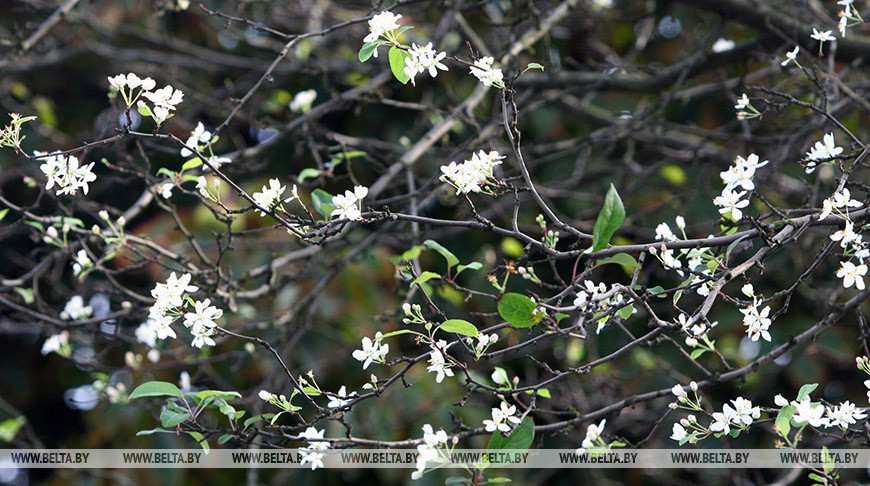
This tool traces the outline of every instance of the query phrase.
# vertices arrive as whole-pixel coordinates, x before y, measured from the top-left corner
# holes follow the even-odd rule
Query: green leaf
[[[586,252],[596,252],[606,247],[615,232],[621,225],[625,219],[625,210],[622,202],[613,184],[611,184],[606,194],[604,204],[593,229],[593,240],[592,247]]]
[[[799,391],[797,396],[796,401],[800,402],[811,393],[819,386],[816,382],[812,384],[807,384],[802,386]]]
[[[332,169],[336,167],[341,164],[345,160],[360,157],[367,155],[367,153],[363,151],[349,151],[345,152],[341,152],[332,157],[333,158],[324,165],[329,169]]]
[[[222,445],[224,444],[235,437],[234,435],[230,434],[222,434],[218,440],[218,443]]]
[[[730,255],[735,248],[745,239],[749,237],[749,235],[744,235],[737,239],[728,246],[726,250],[725,257],[725,261],[728,262]]]
[[[467,484],[470,482],[469,478],[458,476],[452,476],[445,479],[445,485],[460,485]]]
[[[394,46],[389,49],[389,61],[392,73],[397,80],[403,84],[407,84],[410,78],[404,71],[406,64],[406,60],[411,56],[407,52]]]
[[[784,438],[789,435],[791,428],[790,420],[796,411],[796,408],[792,405],[788,405],[779,410],[775,421],[775,425],[778,432]]]
[[[140,115],[147,117],[152,117],[152,113],[150,109],[147,105],[143,104],[138,106],[137,110]]]
[[[303,392],[308,395],[311,396],[320,396],[321,392],[315,388],[314,388],[310,386],[304,386],[303,388]]]
[[[400,260],[403,261],[410,261],[416,258],[418,258],[421,253],[426,247],[422,245],[417,245],[402,253]]]
[[[456,275],[458,275],[466,269],[478,270],[478,269],[482,268],[482,264],[478,262],[472,262],[467,265],[458,265]]]
[[[312,168],[306,168],[299,173],[298,180],[299,183],[303,183],[306,179],[311,178],[316,178],[320,176],[321,172],[320,170]]]
[[[694,350],[693,350],[691,354],[690,355],[691,358],[696,360],[701,356],[708,350],[704,348],[699,348]]]
[[[628,305],[621,308],[617,311],[617,314],[624,320],[629,318],[632,314],[634,310],[634,308],[632,305]]]
[[[441,324],[440,329],[444,331],[472,337],[477,337],[479,333],[477,328],[469,322],[461,319],[450,319]]]
[[[527,70],[534,69],[539,69],[542,71],[544,71],[544,66],[538,63],[529,63],[526,68]]]
[[[428,271],[424,271],[415,279],[411,282],[411,286],[418,284],[427,282],[429,280],[436,278],[440,278],[440,275],[434,272]]]
[[[640,265],[637,261],[632,255],[625,253],[620,253],[610,257],[602,259],[597,262],[595,266],[599,266],[607,264],[614,263],[635,268],[640,268]]]
[[[513,481],[510,478],[500,477],[497,478],[492,478],[487,480],[487,483],[509,483]]]
[[[530,298],[520,294],[514,293],[509,293],[502,296],[498,303],[498,313],[504,320],[513,326],[519,328],[525,328],[530,327],[536,324],[534,313],[536,305]]]
[[[34,301],[34,292],[32,288],[16,287],[12,289],[19,294],[24,300],[26,304],[32,304]]]
[[[168,168],[162,167],[157,171],[157,175],[166,175],[167,177],[174,178],[176,173]]]
[[[202,448],[205,453],[208,454],[210,450],[210,447],[208,443],[204,438],[202,434],[198,432],[191,431],[187,433],[197,441]]]
[[[144,436],[151,435],[157,433],[167,433],[174,434],[175,432],[176,431],[161,429],[163,428],[153,428],[155,429],[146,430],[142,430],[136,433],[136,436]]]
[[[422,243],[427,247],[438,252],[446,259],[448,264],[448,268],[451,268],[459,263],[459,259],[455,255],[440,244],[433,240],[426,240]]]
[[[388,333],[381,336],[381,339],[386,339],[386,338],[394,336],[409,333],[415,332],[409,329],[404,329],[400,330],[394,331]]]
[[[142,384],[139,386],[130,394],[129,399],[133,399],[147,397],[172,396],[172,397],[183,398],[183,395],[176,385],[168,382],[156,381],[151,381]]]
[[[545,398],[551,398],[551,395],[549,390],[545,388],[542,388],[537,390],[537,395],[542,397]]]
[[[187,170],[196,168],[202,166],[203,164],[202,160],[198,157],[189,160],[185,162],[182,166],[181,171],[183,172]]]
[[[0,422],[0,441],[7,442],[11,442],[27,421],[26,417],[22,416],[15,418],[11,418]]]
[[[404,26],[400,28],[397,33],[396,36],[397,37],[408,30],[412,29],[415,27],[413,26]]]
[[[35,228],[41,231],[41,232],[45,232],[45,228],[40,222],[34,221],[25,221],[24,224]]]
[[[9,210],[9,208],[5,208],[7,209],[0,210],[0,220],[4,219]]]
[[[815,473],[811,473],[807,475],[809,479],[819,482],[821,484],[827,484],[827,480],[823,477]]]
[[[333,196],[324,190],[318,188],[313,191],[311,195],[313,204],[316,210],[323,216],[328,219],[336,207],[332,202]]]
[[[502,450],[506,449],[517,450],[527,450],[532,444],[534,437],[534,424],[532,418],[528,417],[506,438],[497,430],[491,437],[487,448],[490,450]]]
[[[265,415],[256,415],[258,416],[254,416],[247,419],[243,422],[243,426],[246,428],[250,426],[252,424],[258,421],[266,419]]]
[[[205,400],[206,398],[213,397],[219,398],[223,400],[231,400],[234,398],[243,398],[241,393],[232,391],[228,392],[217,390],[204,390],[194,393],[188,393],[187,396],[195,396],[201,400]]]
[[[163,427],[173,427],[178,425],[182,423],[190,418],[190,413],[186,411],[182,413],[177,412],[168,408],[161,410],[160,419]]]
[[[358,58],[360,62],[365,62],[374,55],[375,49],[381,44],[378,42],[366,42],[361,48],[358,53]]]

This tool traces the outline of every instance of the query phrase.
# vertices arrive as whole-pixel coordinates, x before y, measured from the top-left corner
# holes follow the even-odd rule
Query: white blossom
[[[212,133],[206,130],[202,122],[199,122],[185,143],[185,146],[192,147],[198,151],[202,151],[203,147],[211,143],[212,139]],[[181,149],[180,154],[183,157],[187,157],[194,154],[191,150],[186,147]]]
[[[800,402],[793,401],[791,404],[795,406],[796,410],[792,418],[796,424],[808,423],[811,427],[817,427],[825,425],[826,421],[823,416],[825,412],[825,407],[818,403],[814,404],[810,402],[810,397],[804,397],[804,399]]]
[[[382,332],[376,332],[374,341],[366,336],[362,340],[362,350],[353,350],[352,357],[359,361],[364,362],[363,369],[364,371],[373,362],[382,362],[389,350],[389,344],[381,344]]]
[[[189,312],[184,315],[184,323],[185,327],[192,327],[194,332],[200,331],[204,328],[212,329],[217,325],[215,321],[223,316],[223,310],[211,305],[210,298],[203,301],[196,301],[194,304],[194,312]]]
[[[436,373],[436,383],[441,383],[445,376],[453,377],[454,373],[451,368],[451,364],[447,363],[439,347],[443,347],[447,343],[442,340],[437,342],[437,347],[434,343],[431,348],[429,364],[427,368],[427,372],[432,373],[432,372]]]
[[[326,455],[323,451],[330,449],[328,442],[322,441],[315,442],[311,442],[304,448],[300,448],[299,452],[302,458],[300,464],[311,463],[311,470],[324,467],[323,459]],[[306,439],[323,439],[325,430],[318,430],[313,427],[309,427],[299,436]]]
[[[289,105],[291,111],[304,113],[310,111],[313,103],[317,96],[317,92],[313,89],[309,89],[297,93]]]
[[[717,53],[726,51],[730,50],[734,48],[736,44],[734,41],[727,39],[723,38],[719,38],[712,46],[712,52]]]
[[[270,210],[281,202],[281,197],[287,186],[281,186],[279,179],[270,179],[268,188],[266,185],[262,186],[262,191],[252,194],[252,198],[256,204],[260,207],[259,212],[261,217],[265,217],[266,213],[265,210]]]
[[[83,298],[79,295],[74,295],[65,305],[64,310],[60,313],[60,317],[65,320],[77,320],[86,318],[91,316],[93,311],[91,307],[84,304]]]
[[[403,15],[396,15],[389,11],[384,11],[374,16],[368,22],[370,33],[362,40],[367,43],[376,41],[382,36],[388,32],[391,32],[400,28],[398,21]],[[377,48],[373,55],[377,58]]]
[[[491,408],[491,420],[483,420],[483,424],[485,425],[485,430],[489,432],[493,432],[497,430],[505,433],[510,432],[512,426],[509,424],[518,424],[522,421],[515,416],[516,410],[516,405],[509,405],[505,402],[501,402],[500,408]]]
[[[484,57],[474,62],[474,66],[471,69],[471,74],[475,76],[483,85],[488,87],[490,86],[503,87],[503,74],[501,69],[493,68],[492,65],[494,61],[494,57]]]
[[[352,221],[362,221],[362,200],[368,193],[368,188],[361,186],[355,186],[354,191],[346,191],[344,195],[337,195],[333,196],[332,203],[337,207],[332,212],[330,217],[335,216],[339,218],[346,218]]]
[[[844,288],[849,288],[854,284],[857,290],[864,290],[865,286],[864,277],[867,273],[868,268],[866,264],[862,264],[856,265],[850,261],[843,261],[841,264],[841,268],[836,272],[837,277],[843,279],[843,284]]]
[[[797,63],[796,58],[800,48],[799,46],[795,46],[793,50],[786,53],[786,58],[785,60],[781,62],[781,66],[786,66],[789,62],[793,62]]]

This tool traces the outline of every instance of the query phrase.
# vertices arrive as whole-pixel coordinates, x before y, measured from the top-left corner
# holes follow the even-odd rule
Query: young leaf
[[[362,62],[366,62],[370,58],[371,58],[379,44],[378,42],[368,42],[363,45],[359,51],[358,55],[358,59]]]
[[[323,190],[318,188],[313,191],[311,195],[313,204],[316,210],[327,219],[331,216],[332,211],[336,209],[336,206],[332,204],[332,195]]]
[[[405,51],[394,46],[389,49],[389,61],[392,73],[401,84],[407,84],[410,78],[404,71],[406,64],[406,59],[411,56]]]
[[[310,168],[306,168],[299,173],[298,180],[299,183],[303,183],[306,179],[319,177],[321,173],[318,169]]]
[[[130,394],[129,399],[133,399],[147,397],[170,396],[179,398],[183,398],[183,395],[176,385],[168,382],[156,381],[151,381],[142,384],[139,386]]]
[[[799,391],[797,396],[796,401],[800,402],[811,393],[819,386],[816,382],[812,384],[807,384],[802,386]]]
[[[440,275],[434,272],[428,271],[424,271],[413,281],[411,282],[411,286],[418,284],[427,282],[429,280],[436,278],[440,278]]]
[[[198,432],[191,431],[187,433],[196,440],[202,448],[207,455],[210,451],[210,446],[206,440],[204,440],[204,436]]]
[[[523,295],[515,293],[509,293],[502,296],[498,303],[498,313],[504,320],[513,326],[519,328],[525,328],[533,326],[536,322],[534,320],[535,303],[529,298]]]
[[[539,69],[542,71],[544,71],[544,66],[538,63],[529,63],[526,68],[527,70],[534,69]]]
[[[0,210],[0,220],[1,220],[5,217],[9,210],[9,208],[5,208],[7,209]]]
[[[163,427],[173,427],[182,423],[190,418],[189,412],[179,413],[173,410],[167,408],[162,410],[160,414],[160,419]]]
[[[199,157],[195,157],[185,162],[182,166],[181,171],[183,172],[187,170],[199,167],[203,165],[202,161]]]
[[[615,187],[611,184],[606,194],[604,204],[593,229],[593,241],[591,249],[586,252],[596,252],[606,247],[615,232],[621,225],[625,219],[625,209]]]
[[[532,444],[534,437],[534,424],[531,417],[527,417],[506,439],[498,430],[491,436],[487,448],[490,450],[502,450],[506,449],[517,450],[527,450]]]
[[[600,260],[596,263],[596,267],[601,265],[613,263],[619,264],[630,267],[635,268],[641,268],[637,261],[633,256],[626,253],[620,253]]]
[[[0,422],[0,441],[7,442],[11,442],[26,422],[26,417],[22,416],[15,418],[11,418]]]
[[[479,333],[477,329],[473,324],[461,319],[450,319],[441,324],[440,329],[444,331],[472,337],[477,337]]]
[[[425,240],[424,245],[429,248],[436,251],[442,255],[446,259],[448,264],[448,268],[451,268],[459,263],[459,259],[451,252],[437,242],[433,240]]]

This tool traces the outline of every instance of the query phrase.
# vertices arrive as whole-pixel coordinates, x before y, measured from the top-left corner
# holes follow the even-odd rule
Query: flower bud
[[[109,219],[109,215],[107,211],[105,210],[101,210],[98,214],[100,218],[106,221],[110,220]]]

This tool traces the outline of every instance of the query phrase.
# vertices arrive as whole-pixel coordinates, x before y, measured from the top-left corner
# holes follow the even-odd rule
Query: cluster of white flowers
[[[707,247],[703,247],[692,249],[682,249],[678,250],[668,249],[664,244],[659,248],[651,247],[649,251],[660,260],[665,268],[672,269],[680,276],[684,276],[683,267],[698,274],[692,280],[689,285],[695,285],[696,292],[702,296],[707,296],[714,283],[709,279],[704,277],[712,275],[712,270],[705,264],[705,260],[714,258]],[[656,239],[666,242],[680,240],[681,238],[674,234],[667,223],[663,222],[656,227]],[[678,215],[675,219],[677,227],[681,230],[682,238],[686,238],[685,229],[685,219]],[[686,263],[684,267],[681,258],[686,258]],[[708,235],[709,239],[714,235]]]
[[[152,319],[148,319],[139,325],[134,332],[136,338],[138,342],[145,344],[150,348],[156,347],[158,337],[156,321]]]
[[[128,73],[127,75],[121,74],[107,78],[111,88],[118,90],[124,99],[127,107],[132,107],[143,93],[152,91],[156,86],[156,82],[152,78],[148,77],[141,79],[134,73]]]
[[[383,363],[389,350],[389,344],[381,344],[382,332],[376,332],[374,340],[367,337],[362,338],[362,350],[356,350],[352,353],[352,357],[357,360],[363,362],[363,370],[367,369],[372,362]]]
[[[762,113],[760,112],[752,105],[750,100],[744,92],[738,100],[734,107],[737,111],[737,119],[742,120],[756,118],[762,116]]]
[[[363,41],[367,43],[376,42],[379,38],[400,28],[398,21],[403,15],[396,15],[389,11],[384,11],[371,18],[368,23],[370,32],[364,37]],[[377,49],[374,52],[374,57],[377,57]]]
[[[838,27],[841,37],[845,38],[847,27],[863,24],[864,20],[857,9],[853,4],[853,0],[839,0],[838,5],[844,6],[844,10],[839,13],[840,19],[838,23]]]
[[[870,250],[861,233],[855,230],[855,225],[852,221],[849,214],[849,208],[858,208],[864,205],[859,201],[852,198],[849,189],[844,188],[823,201],[823,208],[819,216],[820,221],[832,215],[845,221],[844,227],[830,235],[831,240],[838,242],[844,250],[845,261],[841,261],[841,266],[835,275],[842,279],[844,288],[849,288],[853,286],[860,291],[866,288],[864,278],[868,270],[867,261],[870,257]],[[855,258],[857,262],[853,262],[851,258]]]
[[[84,272],[89,269],[93,267],[93,263],[90,259],[85,249],[80,249],[76,254],[75,258],[73,262],[73,273],[75,277],[82,278]]]
[[[441,383],[445,376],[453,377],[454,373],[451,368],[452,365],[445,360],[445,355],[441,351],[447,344],[444,340],[440,340],[431,345],[430,357],[429,362],[430,364],[427,368],[427,372],[432,373],[432,372],[436,373],[436,382]]]
[[[64,155],[59,152],[48,154],[34,150],[34,155],[42,160],[40,168],[47,178],[46,190],[50,189],[57,184],[56,195],[68,194],[73,195],[77,193],[78,189],[82,189],[83,193],[87,194],[89,190],[88,184],[96,179],[96,175],[92,171],[94,161],[87,165],[80,165],[77,157],[70,155]]]
[[[757,169],[768,164],[768,161],[759,162],[758,155],[751,154],[746,158],[739,156],[734,160],[735,164],[726,171],[719,173],[725,186],[721,194],[712,200],[715,205],[720,206],[719,213],[723,215],[730,215],[731,219],[735,221],[740,220],[743,216],[742,209],[749,205],[749,199],[741,199],[748,191],[735,192],[736,188],[741,187],[747,190],[753,190],[755,186],[752,180]]]
[[[177,336],[171,325],[177,318],[184,316],[184,326],[190,329],[193,336],[192,346],[200,348],[204,345],[214,346],[215,342],[211,337],[216,334],[216,320],[223,316],[223,310],[211,305],[209,298],[203,301],[193,301],[186,293],[196,292],[199,288],[190,284],[192,276],[187,273],[178,278],[173,271],[165,283],[157,283],[151,294],[155,301],[149,311],[149,321],[140,326],[144,338],[152,332],[156,332],[156,339],[176,338]],[[193,304],[193,312],[184,313],[182,309],[191,303]],[[142,328],[146,324],[152,329]]]
[[[493,167],[501,164],[505,157],[494,151],[486,152],[482,150],[473,154],[470,160],[466,160],[461,164],[452,163],[440,167],[442,174],[440,180],[449,184],[457,190],[456,194],[473,192],[477,193],[482,192],[491,194],[485,187],[487,182],[494,179]]]
[[[440,450],[448,443],[449,437],[442,428],[435,432],[430,424],[424,424],[422,428],[424,433],[423,438],[424,443],[417,446],[418,455],[416,461],[416,471],[412,473],[411,478],[415,480],[421,478],[426,467],[440,457]]]
[[[746,284],[741,289],[745,296],[752,297],[753,301],[748,307],[739,310],[744,316],[742,325],[747,326],[746,334],[753,341],[757,341],[760,337],[769,342],[771,341],[769,330],[772,321],[769,317],[771,309],[769,305],[758,311],[762,301],[754,294],[754,290],[752,284]]]
[[[517,410],[515,405],[509,405],[504,401],[500,403],[500,408],[491,408],[491,420],[483,420],[483,423],[487,432],[493,432],[497,430],[504,433],[509,433],[513,427],[511,424],[518,425],[521,421],[519,417],[515,416]]]
[[[150,116],[158,126],[172,116],[176,106],[183,101],[183,93],[169,85],[155,90],[156,82],[150,78],[141,79],[135,73],[121,74],[107,78],[111,88],[118,91],[122,96],[128,109],[136,104],[140,113],[145,116]],[[151,108],[140,98],[145,98],[153,104]]]
[[[331,212],[330,217],[335,216],[339,218],[346,218],[352,221],[362,221],[362,199],[366,197],[368,193],[368,188],[361,186],[355,186],[353,192],[347,190],[344,195],[334,195],[331,202],[337,207]]]
[[[596,285],[595,283],[589,280],[585,280],[572,304],[582,312],[595,314],[606,313],[612,308],[620,309],[626,305],[624,295],[617,291],[618,284],[612,284],[610,291],[603,282]],[[613,314],[610,314],[598,319],[596,334],[599,334],[609,321]],[[638,309],[633,309],[632,313],[636,313]]]
[[[713,432],[729,433],[732,426],[744,429],[752,424],[754,420],[760,418],[760,409],[757,405],[753,407],[751,401],[740,397],[730,401],[734,407],[727,404],[723,405],[723,412],[714,412],[712,415],[713,422],[708,428]]]
[[[780,395],[776,395],[774,401],[777,406],[782,407],[790,405],[796,408],[792,418],[796,424],[807,424],[812,427],[823,427],[828,428],[837,427],[844,431],[859,420],[867,417],[865,411],[848,401],[835,406],[826,406],[816,402],[812,402],[809,396],[805,396],[801,401],[789,401]]]
[[[477,337],[477,343],[472,344],[473,342],[473,338],[468,338],[469,345],[473,345],[474,351],[479,355],[483,353],[492,345],[498,340],[498,335],[495,333],[488,335],[484,333],[479,333]]]
[[[324,441],[317,441],[313,442],[309,442],[307,446],[299,449],[301,457],[300,464],[311,463],[311,470],[324,467],[323,459],[326,455],[325,451],[331,448],[329,443]],[[325,430],[318,430],[313,427],[309,427],[299,436],[306,439],[324,439]]]
[[[164,86],[166,87],[149,92],[142,93],[142,97],[147,99],[152,102],[153,107],[149,108],[141,98],[137,104],[139,112],[147,116],[151,116],[157,125],[161,125],[166,120],[174,115],[171,112],[175,110],[177,105],[183,101],[183,93],[169,85]]]
[[[85,305],[83,297],[79,295],[74,295],[65,305],[64,310],[60,313],[60,317],[65,320],[76,320],[88,318],[92,315],[93,310],[90,306]]]
[[[494,57],[482,57],[474,62],[474,64],[470,70],[472,75],[473,75],[485,86],[495,86],[502,89],[504,87],[502,70],[498,68],[493,68]]]
[[[576,451],[577,454],[583,454],[588,450],[602,445],[606,446],[601,437],[606,423],[606,419],[604,419],[598,424],[591,424],[587,426],[586,435],[580,446]]]
[[[686,418],[673,425],[671,439],[680,442],[687,441],[691,443],[695,443],[711,434],[729,434],[733,428],[744,430],[750,426],[755,420],[760,418],[761,410],[759,406],[753,406],[751,401],[742,397],[738,397],[729,404],[724,404],[721,412],[715,412],[711,414],[712,421],[708,426],[704,426],[699,423],[695,415],[690,415]],[[687,392],[679,385],[673,386],[672,393],[677,396],[678,402],[671,404],[671,408],[684,408],[692,410],[701,411],[700,399],[697,394],[697,386],[693,381],[690,385],[695,394],[695,399],[690,399]]]
[[[422,47],[415,44],[407,51],[411,55],[406,58],[404,72],[410,79],[413,85],[415,85],[415,76],[420,73],[427,71],[432,78],[436,77],[439,69],[445,71],[449,69],[441,62],[446,56],[446,52],[437,53],[433,48],[433,44],[431,42]]]
[[[270,179],[268,187],[263,185],[261,191],[252,194],[252,198],[257,205],[261,218],[266,216],[266,210],[271,210],[284,202],[282,195],[287,187],[281,185],[279,179]],[[295,184],[291,190],[291,197],[285,201],[291,201],[299,196]]]
[[[68,331],[63,331],[58,334],[50,336],[44,343],[41,349],[41,355],[47,355],[50,353],[55,352],[61,356],[68,357],[71,355],[71,349],[69,343],[69,335]]]
[[[189,312],[184,314],[184,326],[191,329],[194,339],[192,343],[194,347],[200,348],[205,344],[213,347],[215,343],[211,338],[217,325],[216,320],[222,317],[224,311],[211,304],[210,298],[203,301],[196,301],[194,304],[194,312]]]
[[[836,146],[833,133],[828,133],[823,136],[823,140],[816,143],[806,155],[808,160],[805,171],[808,175],[816,170],[819,161],[829,161],[843,152],[843,148]]]

